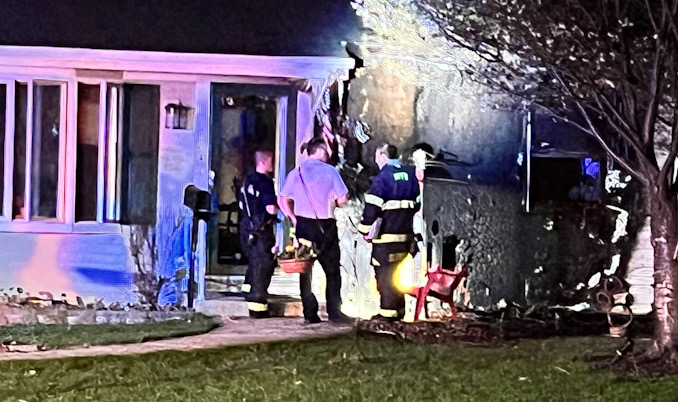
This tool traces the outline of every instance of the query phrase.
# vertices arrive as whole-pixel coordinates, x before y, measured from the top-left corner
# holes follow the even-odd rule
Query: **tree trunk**
[[[648,353],[654,357],[664,356],[668,353],[671,357],[675,357],[678,350],[678,309],[676,305],[676,289],[675,285],[678,280],[678,262],[674,258],[678,240],[678,204],[676,200],[676,195],[664,189],[658,188],[651,195],[651,222],[652,244],[654,248],[654,280],[655,284],[654,297],[654,303],[656,316],[655,321],[655,335],[654,344]]]

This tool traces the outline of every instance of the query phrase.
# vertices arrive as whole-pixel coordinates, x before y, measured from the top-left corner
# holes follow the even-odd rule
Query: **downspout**
[[[526,198],[525,202],[526,210],[529,214],[531,207],[531,198],[530,194],[531,180],[531,162],[532,140],[531,111],[528,111],[526,117],[526,127],[525,125],[526,136]]]

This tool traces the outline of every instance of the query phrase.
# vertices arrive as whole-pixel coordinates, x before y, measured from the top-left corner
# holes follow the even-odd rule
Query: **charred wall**
[[[451,241],[465,239],[470,242],[473,255],[470,275],[467,282],[471,304],[490,308],[503,299],[525,305],[542,302],[557,303],[575,302],[586,296],[580,283],[586,283],[592,271],[599,268],[610,255],[609,237],[614,224],[614,217],[602,202],[543,202],[526,214],[524,202],[524,166],[517,163],[526,147],[523,131],[523,115],[518,111],[498,107],[492,97],[472,95],[464,82],[444,93],[416,87],[397,75],[388,74],[383,68],[362,68],[350,85],[348,113],[370,126],[372,139],[364,147],[363,157],[366,165],[371,165],[374,148],[382,142],[390,142],[406,153],[408,147],[423,142],[430,144],[436,152],[447,151],[457,156],[448,168],[451,178],[469,182],[465,185],[430,179],[425,183],[424,210],[428,233],[439,257],[446,236]],[[533,128],[542,136],[536,136],[535,151],[570,143],[567,137],[574,129],[546,118],[538,118]],[[596,146],[580,136],[575,136],[587,149]],[[566,147],[566,151],[595,151]],[[434,221],[437,221],[437,233],[433,233]]]
[[[585,288],[578,285],[588,279],[594,271],[607,261],[608,247],[605,239],[611,227],[602,206],[595,204],[586,206],[565,203],[540,206],[531,213],[525,213],[520,193],[506,187],[490,185],[462,185],[427,179],[424,195],[424,213],[428,226],[428,238],[433,247],[433,260],[444,260],[442,253],[444,238],[452,236],[469,241],[471,260],[467,289],[471,296],[470,302],[474,306],[493,307],[502,299],[523,305],[531,305],[543,302],[552,303],[575,303],[585,298]]]

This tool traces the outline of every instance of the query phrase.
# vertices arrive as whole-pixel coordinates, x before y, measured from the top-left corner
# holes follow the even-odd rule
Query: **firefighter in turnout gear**
[[[276,221],[277,206],[273,183],[269,175],[273,170],[273,152],[260,150],[255,153],[256,171],[247,176],[239,192],[239,206],[243,213],[243,218],[240,224],[240,242],[249,262],[242,289],[246,299],[250,317],[255,318],[266,318],[270,316],[267,303],[268,289],[277,263],[275,257],[274,249],[276,242],[274,230],[274,225]]]
[[[411,249],[414,240],[413,219],[420,206],[420,194],[418,176],[413,166],[403,166],[398,158],[397,150],[393,145],[386,144],[376,149],[375,160],[381,172],[374,178],[370,189],[365,196],[365,207],[359,229],[367,241],[371,241],[373,245],[371,262],[374,267],[380,299],[380,317],[397,320],[404,318],[405,308],[404,294],[396,288],[394,275],[397,267],[407,256]]]

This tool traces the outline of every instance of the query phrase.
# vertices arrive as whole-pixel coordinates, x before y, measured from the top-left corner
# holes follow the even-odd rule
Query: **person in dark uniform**
[[[266,150],[255,151],[256,171],[247,176],[240,189],[239,200],[239,206],[244,216],[240,224],[240,242],[249,262],[245,277],[245,282],[242,288],[251,318],[266,318],[270,316],[267,303],[267,291],[275,268],[277,264],[273,248],[276,242],[274,228],[277,205],[273,182],[270,176],[273,170],[273,153]]]
[[[372,254],[372,264],[375,270],[378,290],[380,294],[380,317],[397,320],[404,318],[405,308],[404,294],[396,288],[394,275],[397,265],[406,258],[412,247],[414,237],[413,226],[413,219],[420,206],[420,192],[415,167],[402,165],[399,159],[396,147],[385,143],[375,151],[375,160],[380,169],[379,174],[374,177],[370,190],[365,194],[365,207],[359,229],[367,241],[371,241],[373,245]]]

